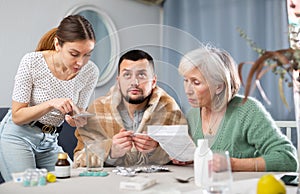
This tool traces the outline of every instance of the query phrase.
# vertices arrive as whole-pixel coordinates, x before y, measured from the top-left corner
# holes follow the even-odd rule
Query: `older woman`
[[[207,138],[212,150],[228,150],[230,154],[232,170],[235,171],[296,171],[298,167],[296,149],[288,139],[276,126],[274,121],[271,116],[266,110],[261,103],[253,98],[249,98],[245,103],[242,103],[244,97],[237,94],[240,87],[240,82],[235,63],[231,56],[226,52],[219,49],[208,47],[202,47],[186,54],[182,59],[179,66],[179,72],[184,78],[184,87],[189,102],[192,107],[187,116],[189,127],[189,132],[196,144],[197,139]]]

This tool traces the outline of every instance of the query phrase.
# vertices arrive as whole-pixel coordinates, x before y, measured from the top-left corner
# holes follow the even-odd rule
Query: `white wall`
[[[120,32],[120,47],[121,51],[137,46],[150,52],[154,58],[158,58],[160,54],[158,49],[151,49],[154,47],[148,45],[156,45],[160,44],[159,27],[148,29],[144,24],[160,24],[160,18],[161,14],[160,7],[147,5],[133,0],[53,0],[49,1],[41,0],[0,0],[0,55],[1,59],[0,66],[0,89],[1,93],[0,102],[0,107],[4,107],[11,106],[11,98],[15,75],[22,56],[26,53],[34,50],[40,38],[45,32],[58,25],[61,20],[68,12],[72,8],[76,5],[84,3],[95,5],[108,14],[114,22],[118,31]],[[115,75],[107,84],[96,89],[96,97],[106,93],[111,85],[115,82]]]

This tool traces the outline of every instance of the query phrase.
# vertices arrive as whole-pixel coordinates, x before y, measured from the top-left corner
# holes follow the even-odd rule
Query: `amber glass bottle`
[[[57,178],[70,178],[70,173],[71,175],[70,170],[71,172],[70,164],[68,160],[68,154],[66,153],[59,153],[58,155],[58,159],[55,165],[55,173]]]

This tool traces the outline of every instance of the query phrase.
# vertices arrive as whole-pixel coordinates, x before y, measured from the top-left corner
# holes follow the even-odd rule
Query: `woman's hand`
[[[211,161],[209,161],[209,165],[212,166],[212,170],[215,172],[221,172],[225,170],[228,170],[228,163],[227,159],[224,155],[215,153],[214,155],[213,153],[213,160]]]
[[[65,115],[65,119],[67,123],[68,122],[69,125],[73,127],[84,127],[87,123],[87,117],[78,117],[74,118],[70,115]]]
[[[183,166],[189,165],[194,163],[192,162],[194,161],[184,161],[186,162],[175,160],[177,159],[173,159],[171,160],[174,165]]]
[[[71,99],[67,98],[56,98],[54,99],[53,99],[49,101],[48,102],[49,106],[60,111],[62,114],[66,114],[71,113],[77,108],[73,103]]]
[[[73,127],[82,127],[87,124],[87,118],[83,117],[79,118],[79,117],[75,119],[75,118],[71,117],[73,116],[71,115],[78,114],[83,111],[82,110],[74,104],[72,100],[67,98],[62,98],[58,99],[54,99],[50,100],[50,102],[54,108],[55,108],[64,114],[65,114],[65,119],[68,124]]]
[[[52,99],[34,106],[29,106],[29,104],[27,103],[22,103],[14,101],[12,103],[12,114],[13,120],[17,125],[21,125],[31,123],[29,122],[37,120],[46,114],[54,109],[59,110],[63,115],[67,114],[80,112],[79,108],[75,106],[71,99],[67,98],[55,98],[57,99]],[[72,124],[73,123],[69,120],[72,118],[67,119],[71,122],[68,124]],[[74,124],[70,126],[75,126],[75,124]]]

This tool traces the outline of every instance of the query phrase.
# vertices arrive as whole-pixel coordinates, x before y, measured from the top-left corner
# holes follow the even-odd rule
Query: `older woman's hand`
[[[209,167],[210,165],[212,166],[212,170],[215,172],[220,172],[228,169],[228,162],[226,156],[225,156],[222,154],[215,153],[214,155],[213,153],[213,160],[211,161],[209,161]]]
[[[174,165],[184,166],[188,165],[193,164],[193,161],[186,161],[182,162],[184,161],[179,161],[175,159],[173,159],[171,160]]]

